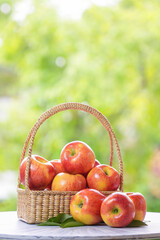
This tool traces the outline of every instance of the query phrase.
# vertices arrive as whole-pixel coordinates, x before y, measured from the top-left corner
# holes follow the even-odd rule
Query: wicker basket
[[[84,104],[78,103],[63,103],[52,108],[43,113],[39,118],[30,131],[25,142],[22,153],[21,157],[21,161],[24,159],[26,152],[28,146],[28,154],[26,171],[25,176],[25,189],[20,189],[20,181],[18,178],[17,199],[17,212],[18,218],[28,223],[38,223],[46,221],[49,218],[57,215],[60,213],[70,213],[70,202],[73,196],[77,192],[69,191],[64,192],[52,191],[44,191],[30,190],[28,182],[29,176],[30,158],[31,160],[32,149],[35,137],[37,131],[41,125],[45,120],[59,112],[70,109],[75,110],[79,110],[87,112],[91,114],[97,118],[108,132],[110,139],[110,164],[112,167],[113,155],[113,142],[114,142],[119,162],[120,186],[118,191],[123,191],[123,164],[119,147],[118,142],[113,131],[109,122],[105,116],[97,110],[90,106]],[[106,196],[113,192],[110,191],[103,192]]]

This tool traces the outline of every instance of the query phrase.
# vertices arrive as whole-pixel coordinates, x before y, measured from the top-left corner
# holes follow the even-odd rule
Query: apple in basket
[[[114,191],[118,189],[120,182],[120,177],[118,172],[117,171],[117,170],[110,166],[108,165],[102,164],[95,167],[88,173],[87,177],[87,181],[89,188],[98,189],[96,190],[103,191]]]
[[[60,159],[53,159],[55,160],[51,160],[50,163],[54,166],[56,171],[56,175],[59,173],[63,172],[67,172],[66,171],[63,166]]]
[[[112,227],[124,227],[131,223],[134,218],[135,214],[135,209],[134,205],[132,201],[125,193],[115,192],[106,197],[101,206],[101,216],[104,222],[108,225]]]
[[[43,190],[51,183],[53,179],[56,174],[55,168],[53,166],[49,161],[42,157],[38,155],[32,155],[31,158],[30,162],[29,181],[29,188],[32,190]],[[25,184],[25,173],[27,162],[27,157],[23,159],[20,165],[20,169],[19,171],[20,177],[20,181],[24,186]]]
[[[146,201],[144,197],[141,193],[126,193],[133,202],[135,207],[135,215],[134,220],[136,220],[143,221],[145,217],[147,209],[147,206]]]
[[[100,216],[100,211],[101,205],[104,199],[105,199],[105,195],[94,189],[83,189],[75,194],[72,199],[70,205],[70,212],[72,216],[75,220],[83,223],[89,225],[96,224],[102,221],[101,214]]]
[[[65,169],[68,173],[77,174],[83,174],[87,173],[94,167],[95,161],[95,155],[93,151],[86,143],[79,141],[74,141],[65,145],[61,152],[61,161]]]
[[[96,158],[95,161],[94,167],[95,167],[101,164]]]
[[[93,168],[101,164],[97,159],[95,159],[95,163]],[[85,178],[86,178],[89,172],[86,172],[88,173],[83,174]]]
[[[75,175],[68,173],[60,173],[56,175],[52,182],[51,189],[55,191],[78,191],[82,189],[86,188],[86,180],[84,176],[80,174],[75,174]]]

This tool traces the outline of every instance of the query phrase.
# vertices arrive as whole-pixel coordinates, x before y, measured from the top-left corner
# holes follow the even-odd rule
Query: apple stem
[[[81,208],[83,207],[83,203],[82,201],[79,205],[78,203],[78,207]]]
[[[118,209],[116,208],[115,208],[111,211],[115,214],[118,213]]]
[[[74,156],[76,153],[74,149],[72,147],[71,149],[71,156]]]

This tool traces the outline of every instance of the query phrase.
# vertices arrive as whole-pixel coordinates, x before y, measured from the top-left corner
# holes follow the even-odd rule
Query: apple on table
[[[94,189],[83,189],[74,195],[71,201],[70,206],[70,211],[72,216],[75,220],[83,223],[89,225],[96,224],[102,221],[102,219],[100,213],[100,208],[103,201],[105,199],[105,195]]]
[[[127,192],[129,193],[126,193],[133,202],[135,207],[135,215],[134,220],[136,220],[143,221],[145,217],[147,209],[147,206],[145,198],[142,194],[137,192],[136,193],[130,192],[132,193]]]
[[[104,222],[108,225],[112,227],[124,227],[131,223],[133,220],[135,216],[135,209],[134,205],[132,201],[125,193],[116,192],[111,194],[107,197],[105,199],[102,203],[101,208],[101,216]]]

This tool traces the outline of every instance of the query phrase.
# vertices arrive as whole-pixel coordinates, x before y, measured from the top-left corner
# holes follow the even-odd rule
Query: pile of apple
[[[30,160],[29,183],[29,188],[32,190],[42,190],[65,191],[78,191],[71,200],[70,207],[70,212],[74,219],[88,225],[97,224],[103,220],[107,225],[114,227],[123,227],[128,225],[133,219],[143,221],[146,213],[146,202],[144,196],[139,193],[128,193],[114,192],[107,197],[100,191],[115,191],[118,189],[120,182],[120,176],[116,169],[108,165],[102,164],[99,161],[95,159],[95,155],[93,151],[86,143],[79,141],[73,141],[64,146],[61,152],[60,159],[56,159],[49,161],[38,155],[32,155]],[[20,181],[25,187],[25,173],[27,162],[27,157],[23,159],[20,165]]]
[[[143,221],[145,217],[146,213],[146,201],[143,195],[139,193],[127,193],[117,192],[113,193],[106,197],[104,194],[97,190],[93,189],[84,189],[75,194],[72,199],[70,205],[70,211],[72,216],[76,221],[81,222],[87,225],[91,225],[99,223],[103,221],[109,226],[114,227],[124,227],[130,224],[134,220]]]

